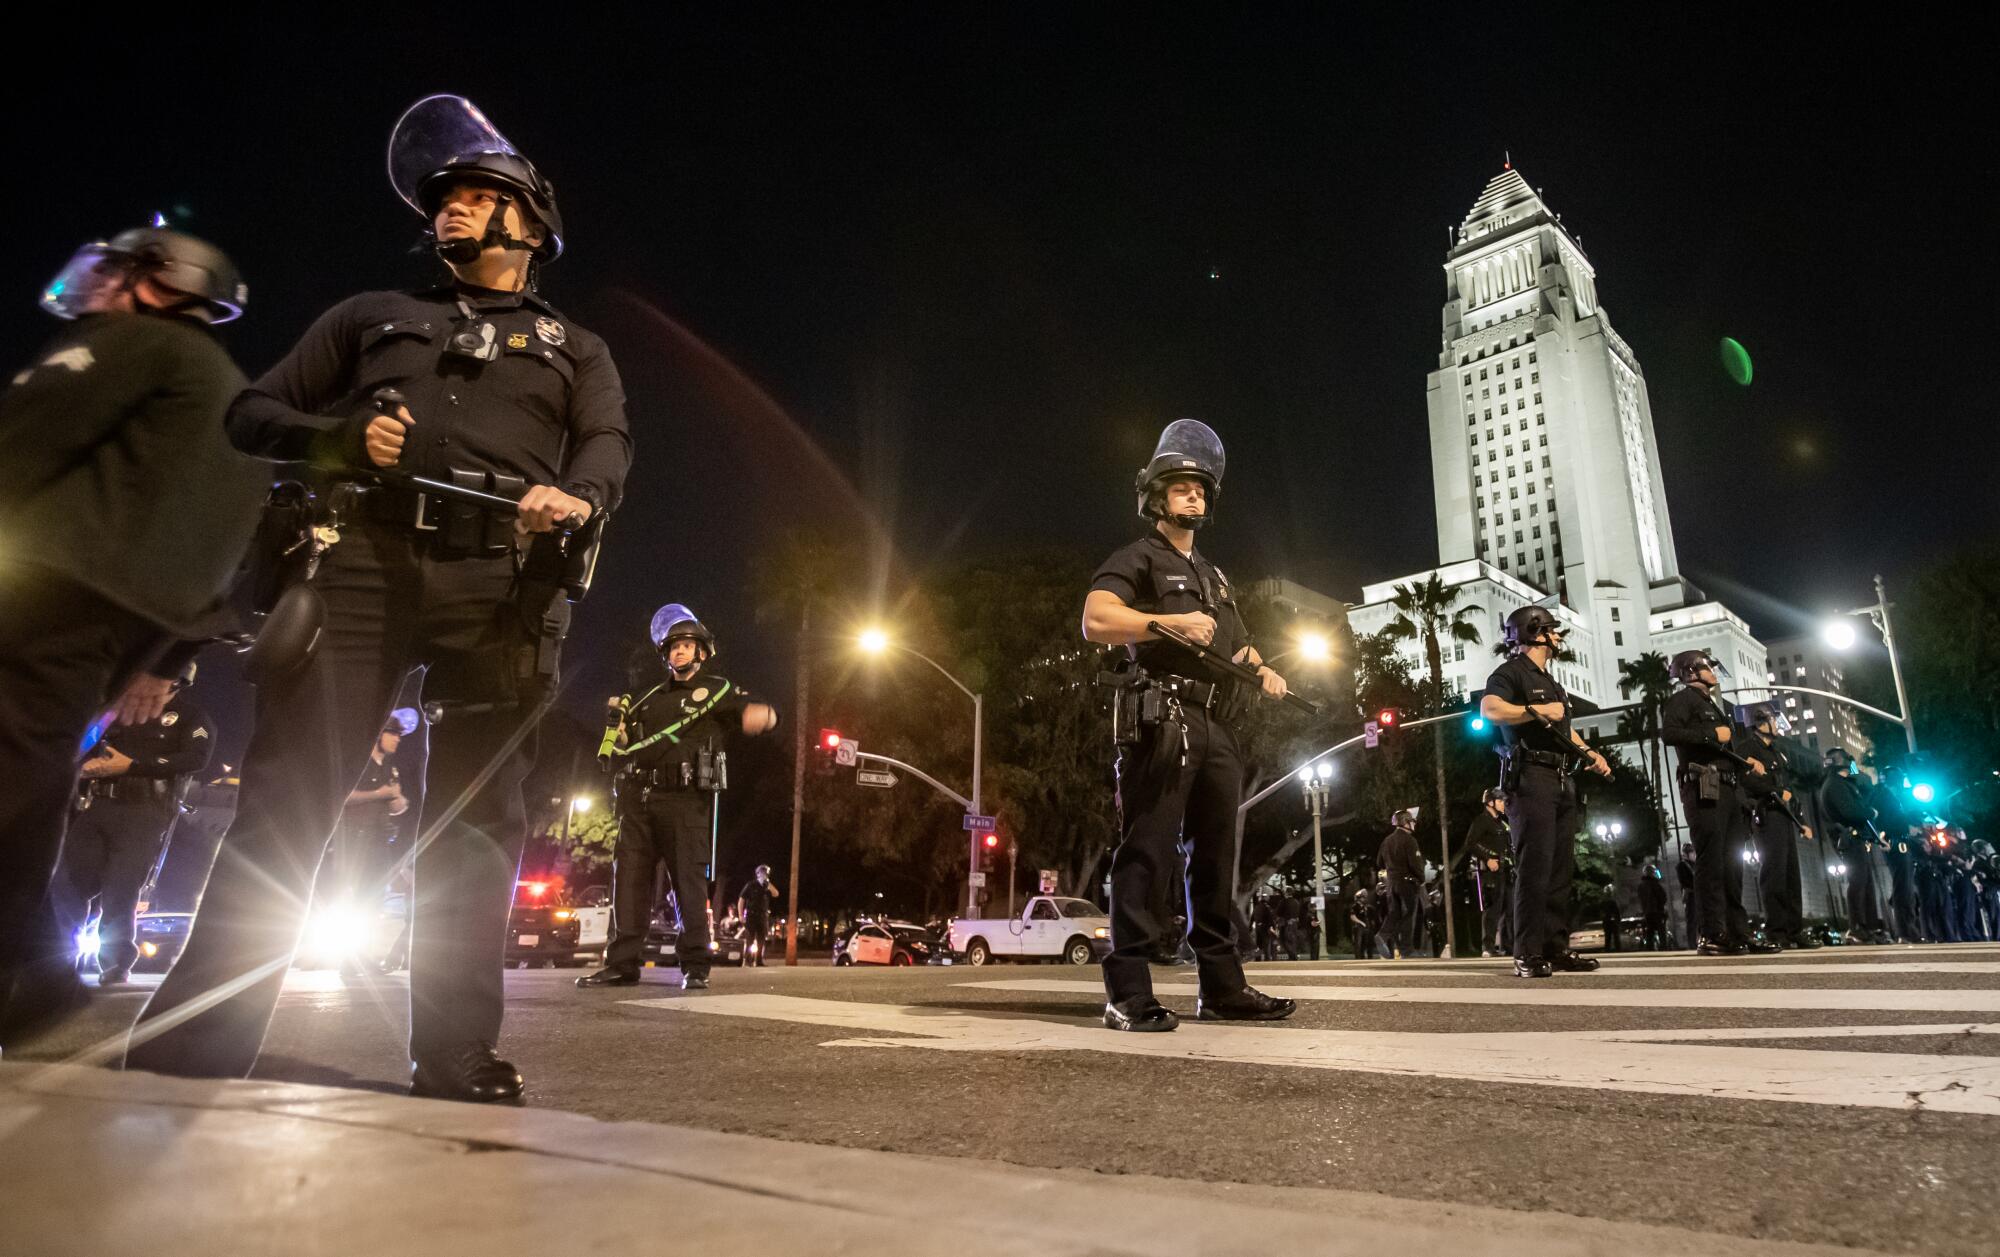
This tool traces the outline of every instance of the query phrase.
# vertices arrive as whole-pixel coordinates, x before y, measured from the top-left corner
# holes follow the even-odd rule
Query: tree
[[[1619,724],[1620,735],[1632,737],[1639,743],[1642,755],[1646,755],[1645,744],[1650,739],[1650,778],[1651,802],[1662,843],[1669,830],[1664,801],[1666,782],[1664,771],[1665,755],[1661,725],[1661,708],[1672,692],[1672,681],[1664,655],[1658,652],[1648,652],[1620,664],[1619,690],[1627,700],[1638,694],[1641,705],[1636,711],[1622,715]]]
[[[1920,746],[1951,782],[1953,816],[1978,818],[2000,810],[1995,772],[2000,770],[2000,543],[1988,542],[1938,561],[1920,573],[1896,604],[1894,630]],[[1900,738],[1900,729],[1888,733],[1891,739]]]
[[[1391,602],[1399,614],[1381,631],[1389,641],[1418,640],[1423,648],[1431,692],[1430,713],[1443,714],[1447,697],[1442,666],[1443,642],[1476,643],[1481,636],[1474,617],[1484,615],[1484,607],[1472,602],[1459,607],[1457,590],[1445,586],[1434,571],[1423,584],[1397,584]],[[1445,765],[1446,721],[1433,726],[1432,746],[1440,835],[1440,875],[1446,900],[1450,903],[1449,817]],[[1455,951],[1454,913],[1446,913],[1447,951]]]

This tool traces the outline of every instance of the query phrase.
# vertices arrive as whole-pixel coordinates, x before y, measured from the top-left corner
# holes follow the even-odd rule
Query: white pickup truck
[[[952,959],[977,967],[997,960],[1037,960],[1082,965],[1102,960],[1110,952],[1109,919],[1105,911],[1087,900],[1054,896],[1036,896],[1028,900],[1019,917],[956,919],[949,924],[948,943]]]

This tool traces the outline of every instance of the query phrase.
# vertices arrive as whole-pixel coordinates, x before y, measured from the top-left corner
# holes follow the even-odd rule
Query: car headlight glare
[[[159,950],[158,945],[150,941],[139,944],[139,950],[144,956],[150,958],[156,956]]]
[[[1109,931],[1107,927],[1097,927],[1093,932],[1094,937],[1100,939],[1107,939],[1109,936]]]

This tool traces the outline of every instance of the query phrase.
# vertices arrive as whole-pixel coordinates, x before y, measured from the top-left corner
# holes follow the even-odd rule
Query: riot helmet
[[[1559,619],[1549,607],[1536,603],[1518,608],[1507,616],[1503,626],[1504,643],[1510,650],[1519,651],[1539,644],[1556,645],[1547,639],[1550,632],[1559,633],[1564,631]]]
[[[1792,733],[1792,726],[1780,703],[1775,700],[1765,700],[1758,702],[1739,704],[1735,707],[1735,721],[1743,727],[1753,729],[1761,722],[1769,720],[1777,733],[1788,734]]]
[[[557,259],[564,249],[563,228],[552,183],[500,133],[473,103],[458,95],[440,94],[421,99],[404,112],[392,131],[388,151],[388,172],[393,188],[408,205],[425,217],[435,250],[448,263],[468,264],[489,246],[532,251],[535,261],[545,263]],[[458,180],[492,183],[503,190],[481,238],[437,243],[433,223],[447,189]],[[507,235],[504,219],[508,201],[517,199],[525,215],[538,221],[546,234],[539,245]]]
[[[1397,828],[1414,830],[1420,809],[1416,807],[1409,807],[1398,810],[1391,815],[1391,825]]]
[[[1134,480],[1138,515],[1150,521],[1165,520],[1165,486],[1176,477],[1191,477],[1203,485],[1206,497],[1204,514],[1175,516],[1171,522],[1184,529],[1197,530],[1211,521],[1218,501],[1225,465],[1225,455],[1219,436],[1205,424],[1193,419],[1179,419],[1168,425],[1161,434],[1152,457]]]
[[[1505,800],[1505,791],[1498,787],[1489,787],[1482,794],[1482,804],[1489,804]]]
[[[141,312],[189,317],[215,325],[239,318],[247,302],[247,288],[233,262],[219,249],[202,239],[164,227],[144,227],[125,230],[106,241],[91,242],[80,247],[42,293],[40,305],[54,316],[68,320],[93,312],[104,295],[135,284],[142,277],[181,296],[182,300],[165,307],[138,306]]]
[[[1721,667],[1709,653],[1699,650],[1686,650],[1676,654],[1669,663],[1669,672],[1672,678],[1686,685],[1696,684],[1698,675],[1704,669],[1715,671],[1720,677]]]
[[[679,638],[687,638],[698,642],[698,657],[702,663],[713,657],[717,650],[714,635],[685,604],[674,603],[663,606],[655,613],[650,626],[650,636],[655,648],[664,657],[671,642]]]
[[[408,736],[416,729],[420,718],[416,709],[406,707],[393,710],[382,728],[382,733],[393,733],[401,737]]]

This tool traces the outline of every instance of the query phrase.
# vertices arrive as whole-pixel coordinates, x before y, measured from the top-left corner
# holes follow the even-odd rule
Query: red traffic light
[[[836,750],[841,746],[842,736],[837,730],[823,728],[820,732],[820,741],[823,748],[830,752]]]
[[[983,836],[983,845],[989,850],[997,848],[1000,840],[997,834],[990,831]]]
[[[1386,708],[1377,713],[1376,720],[1379,726],[1386,728],[1396,725],[1399,719],[1399,712],[1393,708]]]

